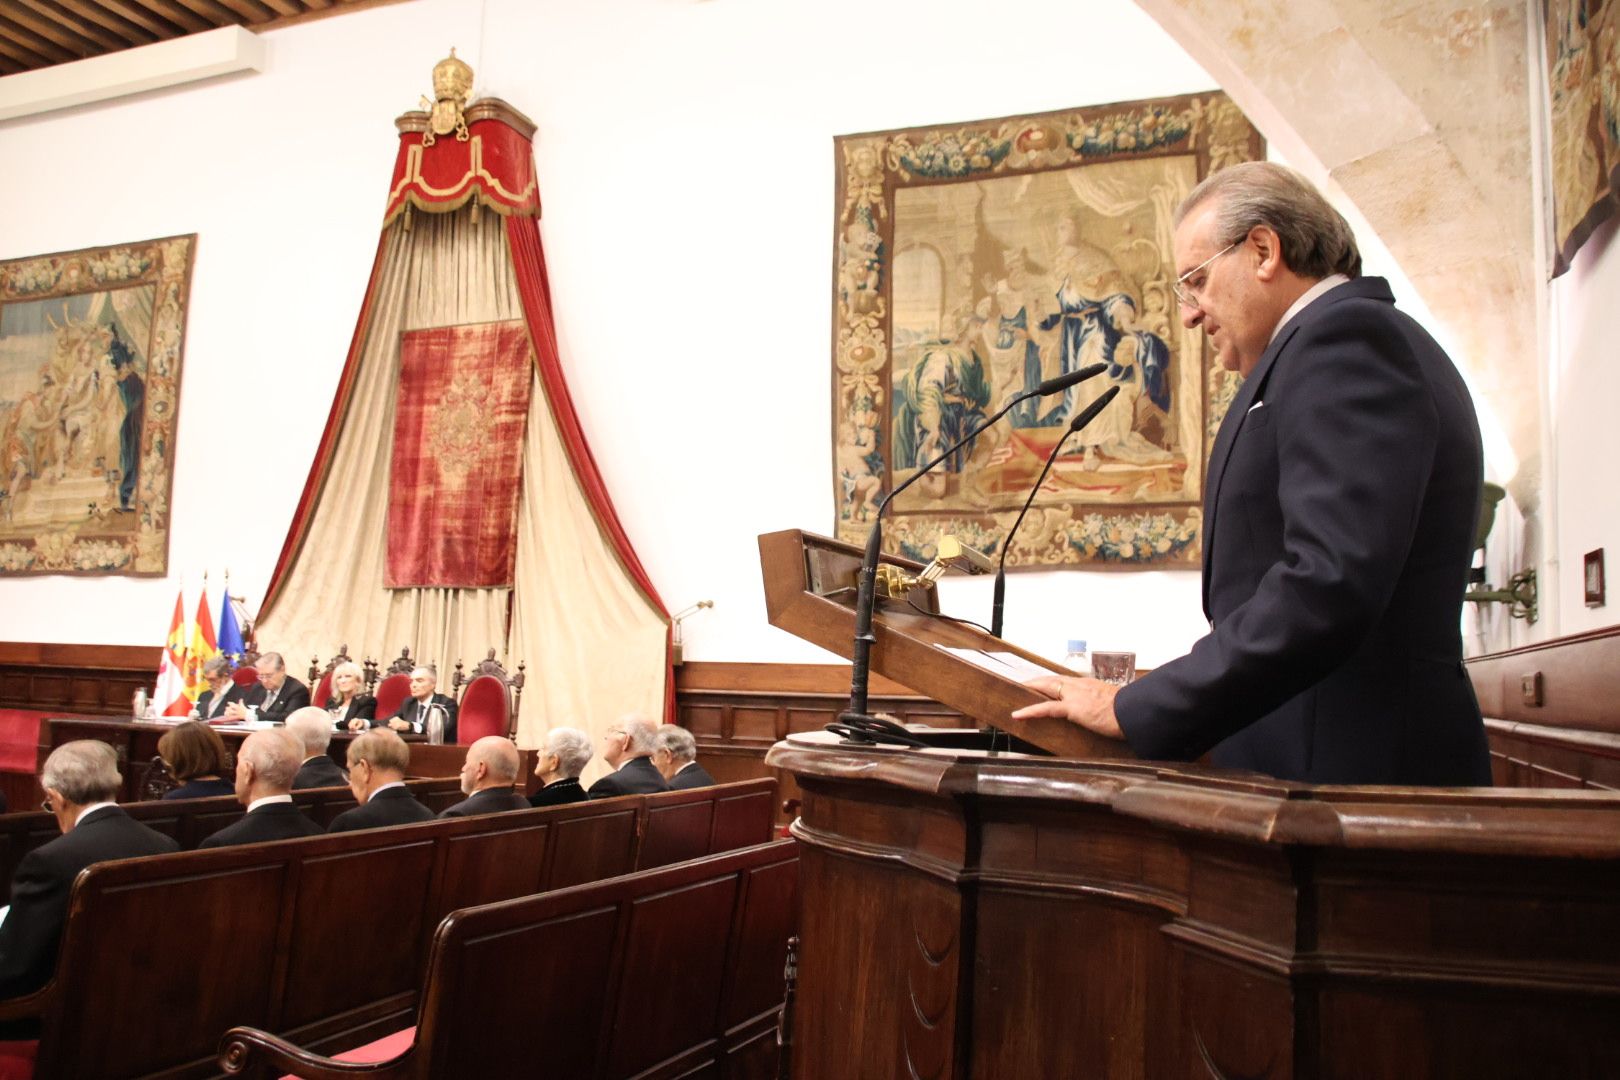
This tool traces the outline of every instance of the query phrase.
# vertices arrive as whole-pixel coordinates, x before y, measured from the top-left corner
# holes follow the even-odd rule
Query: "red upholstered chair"
[[[258,680],[257,668],[250,664],[243,664],[235,669],[232,674],[233,681],[238,685],[244,687],[250,687],[256,684]]]
[[[324,708],[332,695],[332,673],[328,671],[322,675],[312,691],[311,704]]]
[[[512,727],[510,701],[505,683],[498,676],[484,675],[475,678],[468,684],[462,696],[457,717],[457,744],[468,745],[480,738],[491,735],[510,737]]]
[[[30,1080],[34,1075],[34,1069],[38,1048],[38,1040],[26,1041],[0,1041],[0,1080]]]
[[[375,716],[380,721],[395,715],[409,694],[410,686],[410,677],[408,673],[394,673],[381,680],[376,689],[377,706]]]

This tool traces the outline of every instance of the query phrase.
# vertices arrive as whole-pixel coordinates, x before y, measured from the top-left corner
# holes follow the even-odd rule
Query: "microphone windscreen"
[[[1071,432],[1078,432],[1106,407],[1120,392],[1121,387],[1117,384],[1112,386],[1077,415],[1068,427]]]
[[[1086,366],[1075,371],[1056,376],[1041,383],[1037,388],[1036,393],[1043,396],[1059,392],[1103,373],[1108,367],[1106,361]]]

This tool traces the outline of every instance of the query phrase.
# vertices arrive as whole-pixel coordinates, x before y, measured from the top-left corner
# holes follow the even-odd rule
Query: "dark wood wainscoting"
[[[1495,781],[1502,786],[1620,790],[1620,645],[1620,625],[1538,643],[1469,660],[1466,664],[1486,719]]]
[[[677,721],[696,736],[700,763],[721,783],[777,775],[782,802],[797,800],[800,794],[791,776],[766,767],[764,757],[771,745],[791,733],[816,730],[835,720],[848,703],[849,667],[844,665],[690,662],[677,668]],[[873,675],[869,700],[873,712],[891,715],[901,722],[947,727],[965,727],[969,722],[959,713],[880,676]]]
[[[135,691],[145,685],[149,690],[156,680],[162,648],[151,646],[82,645],[30,642],[0,643],[0,708],[49,710],[98,715],[130,715]]]

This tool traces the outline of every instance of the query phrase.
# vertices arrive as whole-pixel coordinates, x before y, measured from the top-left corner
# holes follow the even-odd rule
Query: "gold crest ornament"
[[[473,85],[473,69],[457,57],[452,46],[449,56],[434,66],[433,73],[435,99],[431,102],[424,96],[420,104],[430,107],[430,130],[423,135],[422,146],[432,146],[438,137],[454,132],[458,141],[466,142],[470,138],[464,112]]]

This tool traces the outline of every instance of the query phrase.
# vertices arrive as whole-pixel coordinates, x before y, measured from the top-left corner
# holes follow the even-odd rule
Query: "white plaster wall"
[[[768,5],[735,0],[418,0],[271,32],[267,71],[0,127],[0,258],[183,232],[200,233],[185,361],[169,579],[14,579],[0,584],[0,639],[155,644],[163,638],[177,585],[186,584],[188,614],[205,569],[216,605],[222,570],[256,608],[298,498],[358,313],[397,139],[390,121],[430,88],[430,68],[452,44],[477,70],[476,93],[503,96],[539,123],[536,145],[560,341],[577,408],[632,540],[671,610],[705,598],[717,604],[686,624],[690,660],[815,661],[832,657],[765,624],[754,536],[779,528],[831,529],[829,338],[835,135],[1204,90],[1214,82],[1136,7],[1107,0],[889,0],[776,0]],[[1009,579],[1007,637],[1041,652],[1060,652],[1067,636],[1135,651],[1150,666],[1180,654],[1203,629],[1195,572],[1015,574]],[[955,615],[988,617],[988,583],[947,581],[943,599]],[[1388,272],[1387,255],[1369,250],[1369,272]]]
[[[1556,583],[1541,586],[1556,589],[1558,608],[1557,634],[1570,634],[1620,623],[1620,521],[1620,485],[1614,474],[1620,459],[1620,309],[1620,233],[1613,218],[1579,251],[1569,271],[1550,285],[1556,363],[1554,443],[1558,468]],[[1605,549],[1609,604],[1590,609],[1584,605],[1583,555],[1597,548]]]

